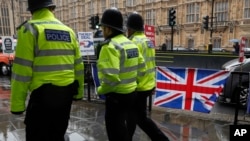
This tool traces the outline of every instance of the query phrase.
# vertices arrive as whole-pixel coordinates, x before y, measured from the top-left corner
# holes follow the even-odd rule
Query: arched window
[[[188,39],[188,49],[194,48],[194,39]]]
[[[213,41],[213,48],[221,48],[221,39],[219,38],[215,39]]]
[[[166,42],[167,50],[171,50],[171,40],[170,39],[166,39]]]
[[[246,48],[250,48],[250,37],[247,37],[246,39],[245,46]]]
[[[1,20],[0,25],[0,35],[5,35],[3,36],[10,35],[11,35],[10,30],[10,20],[9,16],[10,17],[9,13],[8,4],[6,1],[3,1],[0,5],[0,15],[1,19],[0,20]]]

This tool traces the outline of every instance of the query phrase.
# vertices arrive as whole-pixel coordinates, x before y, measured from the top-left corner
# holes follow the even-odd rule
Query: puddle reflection
[[[229,141],[229,127],[230,123],[232,126],[232,123],[221,121],[211,120],[197,119],[199,118],[190,117],[182,115],[174,114],[166,114],[163,122],[158,123],[158,125],[161,129],[167,135],[174,141]],[[156,122],[160,120],[155,121]]]
[[[0,81],[0,99],[9,99],[10,97],[10,78],[9,77],[5,77],[1,76]]]

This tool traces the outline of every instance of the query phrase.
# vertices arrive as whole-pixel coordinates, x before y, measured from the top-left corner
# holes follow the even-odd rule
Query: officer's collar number
[[[147,46],[150,48],[154,48],[154,43],[150,40],[151,41],[147,41]]]
[[[126,50],[127,56],[128,59],[133,58],[135,58],[139,56],[138,51],[138,49],[136,48],[132,48],[134,49],[128,49]]]

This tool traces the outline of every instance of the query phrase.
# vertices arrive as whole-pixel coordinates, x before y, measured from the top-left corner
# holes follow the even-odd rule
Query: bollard
[[[88,94],[88,98],[87,98],[90,103],[91,99],[91,91],[90,93],[91,89],[90,91],[91,86],[90,88],[91,82],[91,76],[90,78],[91,73],[91,69],[90,64],[87,64],[87,73],[86,71],[87,77],[87,86]]]
[[[248,75],[249,83],[248,91],[247,104],[247,109],[246,113],[249,114],[250,114],[250,71]]]
[[[250,95],[248,93],[247,106],[247,112],[245,113],[250,114]]]

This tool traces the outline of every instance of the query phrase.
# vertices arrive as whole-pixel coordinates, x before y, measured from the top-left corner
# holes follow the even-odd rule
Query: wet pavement
[[[163,132],[168,136],[171,141],[229,141],[229,125],[232,125],[234,120],[234,111],[233,107],[222,105],[217,103],[211,112],[208,114],[172,109],[156,107],[153,106],[152,110],[149,115]],[[105,128],[104,115],[104,104],[102,100],[98,100],[93,93],[93,89],[91,88],[92,92],[91,93],[92,98],[90,102],[89,99],[74,102],[72,106],[71,117],[70,119],[66,137],[68,141],[108,141]],[[9,110],[10,84],[9,77],[0,77],[0,141],[25,141],[25,126],[23,122],[24,118],[24,114],[19,116],[10,114]],[[136,141],[150,141],[146,134],[137,127],[133,140]],[[239,122],[243,124],[250,124],[249,116],[245,116],[244,112],[240,111]],[[85,90],[86,94],[89,92]]]

